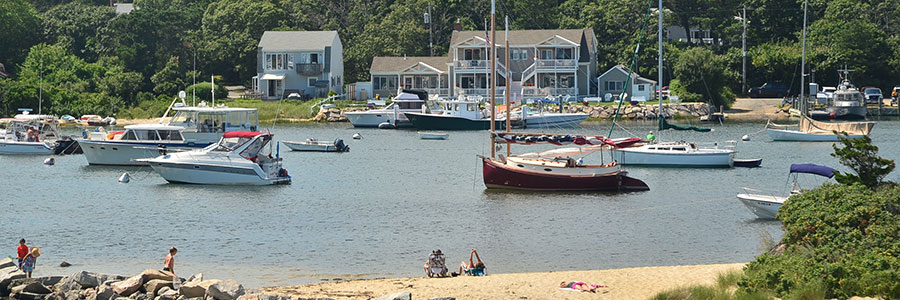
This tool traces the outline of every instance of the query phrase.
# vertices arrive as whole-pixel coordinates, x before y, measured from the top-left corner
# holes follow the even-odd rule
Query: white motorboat
[[[175,113],[166,125],[182,127],[182,135],[186,143],[192,146],[204,147],[217,142],[224,133],[234,131],[250,131],[255,132],[259,130],[258,110],[254,108],[233,108],[222,105],[214,106],[207,106],[205,102],[201,102],[198,106],[186,106],[182,103],[174,103],[171,108]],[[167,110],[165,116],[169,114]]]
[[[392,98],[392,103],[385,108],[365,111],[349,112],[344,113],[350,123],[355,127],[377,127],[381,124],[386,122],[392,124],[395,128],[406,127],[411,127],[412,125],[404,114],[408,112],[422,112],[423,108],[426,104],[427,94],[423,92],[406,90],[401,90],[396,97]]]
[[[617,148],[612,150],[613,160],[625,165],[640,165],[670,167],[732,167],[734,158],[734,150],[715,147],[716,148],[700,148],[695,143],[679,142],[659,142],[661,143],[637,145],[633,147]]]
[[[294,151],[328,152],[347,152],[350,150],[349,146],[345,145],[342,139],[337,139],[333,142],[318,141],[318,140],[310,138],[303,142],[291,141],[281,141],[281,143]]]
[[[559,113],[544,111],[532,111],[527,106],[523,106],[520,113],[524,128],[565,128],[576,127],[589,117],[589,114],[583,113]]]
[[[438,132],[418,132],[418,135],[420,139],[427,140],[445,140],[449,138],[449,134],[448,133]]]
[[[291,178],[282,167],[282,158],[272,156],[271,146],[272,134],[246,131],[231,131],[225,133],[218,143],[209,146],[203,149],[169,154],[150,159],[143,159],[168,182],[175,183],[234,185],[257,185],[290,184]],[[262,153],[268,145],[268,153]]]
[[[835,142],[839,141],[838,136],[834,131],[847,133],[849,138],[856,138],[869,135],[876,122],[824,122],[813,120],[806,116],[801,115],[800,121],[798,125],[781,125],[773,123],[769,121],[766,126],[767,134],[775,141],[793,141],[816,142]]]
[[[783,203],[790,197],[777,196],[769,194],[758,194],[761,190],[752,189],[744,187],[745,193],[737,194],[737,198],[753,213],[759,218],[770,219],[774,219]],[[792,185],[790,195],[797,195],[803,192],[798,182],[799,174],[813,174],[831,179],[834,175],[834,170],[826,166],[811,164],[791,164],[789,177],[792,181]]]
[[[165,154],[171,151],[185,151],[200,148],[204,145],[188,144],[184,139],[182,133],[183,127],[158,124],[127,125],[124,131],[107,132],[103,131],[90,132],[87,139],[77,139],[84,152],[84,156],[90,165],[142,166],[147,166],[147,162],[137,160],[152,158]]]
[[[482,103],[481,99],[468,97],[462,98],[456,99],[447,99],[438,101],[442,108],[441,113],[427,113],[409,112],[405,114],[415,128],[422,130],[486,130],[491,128],[491,111],[488,109],[478,109]],[[494,123],[495,128],[505,128],[505,116],[496,116]],[[520,123],[518,119],[514,123]],[[518,124],[513,124],[510,126],[515,126]]]
[[[17,115],[13,118],[0,119],[0,124],[5,127],[3,132],[0,136],[0,154],[46,155],[53,154],[56,147],[56,139],[59,138],[56,126],[58,122],[54,117],[47,115],[32,115],[27,112]]]

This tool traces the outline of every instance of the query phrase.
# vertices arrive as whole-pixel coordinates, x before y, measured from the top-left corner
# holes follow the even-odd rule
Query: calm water
[[[81,155],[58,157],[56,166],[41,165],[45,157],[0,157],[0,193],[5,209],[0,214],[0,235],[11,255],[20,236],[44,250],[35,274],[68,274],[81,269],[133,275],[146,268],[160,268],[168,246],[178,246],[176,272],[183,277],[202,271],[209,278],[233,278],[251,287],[316,282],[322,279],[421,275],[423,261],[434,247],[444,250],[452,268],[467,257],[470,248],[478,248],[491,273],[745,262],[757,255],[766,237],[781,238],[780,222],[757,220],[735,197],[742,186],[784,190],[789,163],[808,162],[838,166],[829,143],[771,143],[759,124],[726,124],[709,133],[662,132],[660,140],[726,141],[751,133],[752,141],[738,143],[739,157],[764,157],[762,169],[672,169],[628,168],[633,176],[647,181],[651,191],[616,195],[589,193],[530,193],[485,191],[476,154],[489,154],[487,132],[452,132],[449,141],[420,141],[413,130],[354,129],[347,125],[280,126],[274,130],[279,140],[343,138],[351,147],[349,154],[281,152],[293,180],[292,186],[232,187],[168,184],[148,168],[91,167]],[[871,136],[885,158],[900,158],[900,121],[879,122]],[[579,127],[577,133],[606,134],[609,125],[596,124]],[[653,128],[654,122],[626,125],[640,137]],[[126,170],[134,174],[131,184],[117,184],[116,178]],[[542,147],[517,146],[513,151],[538,151]],[[55,267],[63,260],[75,265],[66,269]],[[356,131],[364,135],[362,140],[349,139]],[[613,136],[627,135],[619,129]],[[589,156],[588,163],[600,156]]]

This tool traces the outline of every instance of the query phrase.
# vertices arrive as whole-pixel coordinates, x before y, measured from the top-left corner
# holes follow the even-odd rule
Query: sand
[[[493,274],[483,277],[428,278],[424,277],[359,280],[332,282],[298,286],[262,288],[265,293],[287,294],[306,298],[327,297],[339,300],[352,299],[368,299],[392,293],[407,291],[411,292],[414,299],[428,299],[434,297],[455,297],[459,299],[647,299],[659,292],[682,286],[701,284],[713,284],[718,274],[741,269],[745,263],[727,264],[629,268],[623,269],[528,273]],[[581,281],[591,284],[598,284],[610,286],[597,293],[577,292],[557,289],[560,281]]]
[[[782,121],[789,120],[789,114],[781,112],[776,113],[778,107],[781,103],[782,99],[761,99],[739,98],[731,105],[733,106],[725,112],[726,120],[744,122],[767,121],[765,120]]]

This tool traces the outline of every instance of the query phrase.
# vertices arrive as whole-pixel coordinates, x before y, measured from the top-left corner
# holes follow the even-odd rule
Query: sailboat
[[[851,138],[856,138],[869,135],[874,126],[875,122],[839,122],[835,123],[815,121],[810,118],[808,112],[808,102],[803,95],[805,89],[801,88],[801,111],[800,122],[796,125],[780,125],[768,121],[766,125],[767,134],[775,141],[832,142],[838,141],[838,134],[844,133]],[[803,46],[801,60],[801,87],[805,82],[806,25],[807,7],[807,1],[804,2]],[[850,87],[843,87],[844,92],[842,92],[845,97],[855,94],[858,102],[862,101],[857,91],[846,92]],[[844,72],[849,79],[849,71],[845,67]],[[841,102],[853,102],[852,99],[840,98],[846,100],[851,100]],[[838,99],[838,92],[835,92],[835,99]],[[864,103],[862,108],[865,109]]]
[[[492,55],[491,60],[492,67],[491,72],[490,123],[491,157],[479,156],[483,163],[483,182],[488,189],[506,189],[548,191],[601,191],[620,192],[650,189],[643,181],[628,176],[622,166],[614,162],[596,165],[586,165],[572,158],[571,153],[587,153],[584,151],[600,151],[616,143],[600,136],[580,136],[537,133],[510,133],[510,124],[509,109],[506,110],[506,132],[497,132],[496,112],[494,108],[496,55]],[[576,148],[562,152],[544,155],[538,154],[532,155],[510,156],[510,144],[544,144],[567,145],[573,144],[592,149]],[[496,33],[494,1],[492,1],[491,20],[491,40],[493,53]],[[497,155],[495,145],[507,144],[507,156]],[[506,58],[508,64],[509,54],[508,21],[507,19]],[[509,93],[506,93],[506,103],[510,103]],[[510,76],[506,76],[508,82]]]
[[[637,144],[633,147],[619,148],[613,148],[612,153],[613,159],[619,163],[627,165],[638,165],[668,167],[733,167],[735,150],[724,148],[701,148],[696,143],[684,142],[663,142],[655,143],[648,141],[648,143]],[[670,124],[665,121],[663,103],[662,88],[658,90],[659,107],[659,130],[673,129],[680,130],[692,130],[704,132],[710,131],[710,129],[693,127],[684,127]],[[663,53],[663,46],[662,23],[663,13],[662,0],[660,0],[658,10],[659,21],[658,26],[658,79],[661,87],[663,82],[663,65],[662,61]],[[611,135],[618,113],[618,108],[609,134]],[[620,109],[625,97],[624,90],[619,105]],[[628,76],[625,83],[626,87],[630,82],[632,76]],[[633,60],[630,70],[634,70],[635,61]]]

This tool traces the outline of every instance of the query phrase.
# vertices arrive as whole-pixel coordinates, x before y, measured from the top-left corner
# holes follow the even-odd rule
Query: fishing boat
[[[0,154],[43,155],[54,154],[57,145],[56,141],[59,137],[57,130],[57,122],[55,117],[47,115],[30,115],[27,110],[13,118],[8,118],[0,119],[0,124],[5,127],[2,135],[0,135]]]
[[[349,146],[345,145],[342,139],[337,139],[332,142],[319,141],[315,139],[311,138],[301,142],[295,141],[281,141],[281,143],[294,151],[324,152],[347,152],[351,149]]]
[[[849,76],[852,71],[845,68],[840,70],[844,75],[841,83],[833,94],[831,103],[826,108],[826,112],[829,118],[833,119],[854,120],[861,120],[866,119],[867,111],[865,100],[861,92],[855,85],[851,83]]]
[[[585,151],[603,151],[603,147],[611,143],[608,139],[597,137],[533,133],[511,133],[510,109],[506,109],[506,117],[501,121],[497,121],[494,107],[495,84],[491,84],[489,118],[487,124],[490,128],[491,150],[491,157],[479,156],[482,161],[483,173],[483,182],[488,189],[504,189],[542,191],[595,191],[624,192],[650,189],[643,181],[628,176],[626,171],[619,165],[613,162],[593,165],[586,165],[565,154],[578,153]],[[512,144],[532,145],[537,144],[569,145],[573,144],[592,148],[588,150],[577,147],[573,150],[559,151],[551,155],[530,155],[514,156],[510,155],[510,148]],[[492,1],[491,26],[491,40],[495,40],[494,20],[495,16],[494,1]],[[507,155],[496,155],[496,145],[507,145]],[[496,73],[493,69],[496,64],[496,55],[492,55],[491,82],[495,82]],[[508,30],[507,30],[506,47],[506,57],[508,66],[509,54]],[[505,103],[512,105],[507,92]],[[506,132],[497,132],[497,128],[506,128]],[[509,80],[507,76],[507,86],[510,86]]]
[[[409,112],[405,114],[415,128],[421,130],[487,130],[493,128],[504,128],[505,124],[504,119],[491,118],[491,112],[487,109],[478,109],[482,101],[459,97],[458,99],[447,99],[438,101],[443,111],[436,113]]]
[[[748,188],[744,187],[745,193],[737,194],[737,198],[753,213],[759,218],[768,219],[774,219],[783,203],[790,197],[778,196],[771,194],[759,194],[762,190]],[[798,182],[799,174],[811,174],[825,177],[831,179],[834,175],[834,170],[826,166],[811,164],[792,164],[790,167],[789,179],[793,182],[791,189],[790,195],[796,195],[802,193],[803,191]]]
[[[178,126],[172,126],[160,124],[125,125],[125,131],[115,131],[111,132],[101,131],[90,132],[87,138],[77,140],[83,149],[85,158],[89,165],[140,166],[145,166],[149,164],[138,159],[153,158],[169,152],[185,151],[202,148],[202,145],[190,144],[185,141],[182,134],[183,128]]]
[[[343,113],[354,127],[377,127],[383,123],[387,123],[392,124],[394,128],[410,127],[412,126],[405,114],[409,112],[421,112],[423,107],[426,106],[426,101],[428,97],[426,92],[414,90],[400,90],[388,106],[382,109],[369,110],[365,111],[347,112]]]
[[[277,154],[273,158],[271,148],[272,134],[246,131],[231,131],[223,134],[219,142],[202,149],[176,153],[172,153],[149,159],[141,159],[150,165],[158,174],[171,183],[211,184],[224,185],[260,185],[289,184],[291,179],[286,170],[282,168],[282,159]],[[263,153],[267,145],[269,152]]]
[[[865,122],[828,122],[816,121],[805,115],[801,115],[798,125],[781,125],[768,121],[766,127],[766,131],[770,138],[775,141],[827,142],[835,142],[839,141],[838,136],[835,132],[842,133],[846,133],[849,138],[857,138],[869,135],[876,122],[863,121]]]
[[[613,157],[618,163],[626,165],[636,165],[660,167],[732,167],[735,154],[734,149],[719,148],[717,143],[715,147],[699,147],[696,143],[680,141],[676,142],[662,142],[649,141],[643,144],[637,144],[633,147],[611,149]],[[663,90],[658,89],[659,108],[658,127],[660,131],[668,129],[683,130],[691,130],[701,132],[708,132],[712,129],[689,126],[681,126],[670,124],[665,120],[665,110],[663,106]],[[663,62],[663,41],[662,26],[663,11],[660,2],[659,13],[658,56],[659,84],[663,85]],[[623,91],[609,135],[613,134],[612,129],[615,125],[619,110],[626,97]],[[627,76],[625,86],[629,85],[631,78],[636,76]],[[634,61],[629,69],[634,71]]]

